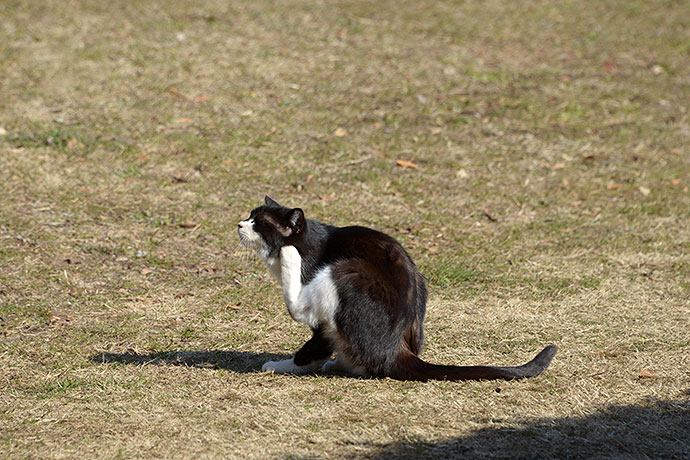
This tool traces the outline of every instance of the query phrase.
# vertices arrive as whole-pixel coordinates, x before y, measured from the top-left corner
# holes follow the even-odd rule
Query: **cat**
[[[408,254],[394,238],[373,229],[357,226],[337,227],[306,219],[302,209],[284,207],[266,195],[264,204],[252,210],[249,217],[238,224],[239,239],[243,246],[255,250],[267,266],[270,273],[279,281],[289,313],[293,319],[309,326],[314,335],[288,360],[265,362],[261,371],[292,374],[327,373],[336,372],[355,376],[426,381],[431,379],[448,380],[516,379],[537,376],[547,368],[557,350],[557,346],[549,345],[527,364],[514,367],[434,365],[419,359],[423,344],[423,329],[427,292],[424,279]]]

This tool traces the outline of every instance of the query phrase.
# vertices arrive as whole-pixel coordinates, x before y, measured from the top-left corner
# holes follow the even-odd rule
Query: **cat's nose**
[[[238,225],[238,228],[240,228],[242,227],[241,223],[238,223],[237,227]]]

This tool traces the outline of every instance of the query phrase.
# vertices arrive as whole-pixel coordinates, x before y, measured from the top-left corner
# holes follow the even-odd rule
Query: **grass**
[[[690,159],[687,102],[690,98],[688,4],[674,1],[527,2],[219,2],[34,2],[13,0],[0,5],[0,211],[0,445],[6,458],[497,458],[688,457],[690,266]],[[261,363],[294,353],[309,333],[289,318],[278,290],[265,269],[239,249],[234,226],[266,195],[304,209],[310,217],[338,225],[363,224],[391,233],[405,245],[430,282],[424,358],[439,363],[519,363],[550,342],[561,347],[549,371],[538,378],[519,382],[423,383],[316,376],[294,377],[259,373]],[[396,160],[412,161],[418,168],[398,167]]]

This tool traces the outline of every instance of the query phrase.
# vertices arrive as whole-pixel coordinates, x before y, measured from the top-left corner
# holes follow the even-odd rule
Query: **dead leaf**
[[[175,96],[179,97],[183,97],[182,93],[177,89],[173,87],[170,87],[168,90],[169,93]]]
[[[74,149],[78,146],[79,143],[77,139],[73,137],[67,142],[67,143],[66,147],[68,151],[70,151]]]
[[[265,137],[268,137],[272,135],[276,132],[277,129],[274,125],[271,129],[264,134]]]
[[[181,228],[193,228],[197,226],[197,224],[193,222],[182,222],[177,225]]]
[[[344,128],[340,127],[339,127],[334,131],[334,135],[337,137],[342,137],[347,136],[348,133],[347,132]]]
[[[566,168],[564,163],[557,163],[552,166],[553,171],[554,170],[558,170]]]
[[[209,99],[208,96],[198,96],[194,98],[194,102],[197,103],[204,102],[208,100]]]
[[[191,118],[183,117],[176,120],[176,123],[182,124],[186,124],[193,123],[193,121]]]
[[[651,191],[649,188],[642,186],[640,186],[639,188],[640,194],[641,192],[644,196],[648,196],[649,195]]]
[[[404,168],[408,168],[419,169],[418,165],[411,161],[403,160],[398,159],[397,161],[396,159],[396,164]]]
[[[652,374],[648,372],[643,369],[642,368],[639,372],[639,374],[638,378],[653,378],[657,379],[662,377],[659,376],[654,374]]]
[[[434,254],[438,252],[438,249],[435,247],[428,247],[427,249],[430,253]]]
[[[589,152],[583,152],[582,155],[583,160],[587,160],[590,161],[595,159],[595,155]]]
[[[602,67],[605,71],[610,74],[615,72],[616,70],[616,65],[614,62],[610,61],[605,61]]]
[[[676,186],[680,184],[681,182],[682,181],[678,178],[677,178],[670,181],[671,185]]]
[[[608,184],[607,187],[609,190],[617,190],[621,188],[623,186],[620,184],[611,182],[611,183]]]

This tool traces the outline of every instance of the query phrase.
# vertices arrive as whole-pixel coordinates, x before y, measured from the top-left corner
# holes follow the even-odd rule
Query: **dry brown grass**
[[[0,367],[0,458],[593,458],[686,458],[690,456],[690,249],[689,8],[687,2],[660,1],[552,2],[221,2],[8,1],[0,6]],[[293,352],[309,333],[289,319],[278,291],[264,269],[238,249],[234,226],[266,193],[333,224],[365,224],[396,235],[409,250],[431,282],[424,358],[441,363],[515,363],[527,360],[546,343],[558,343],[560,350],[547,374],[519,382],[426,383],[271,375],[257,372],[263,361]],[[398,158],[416,163],[418,169],[395,166]]]

